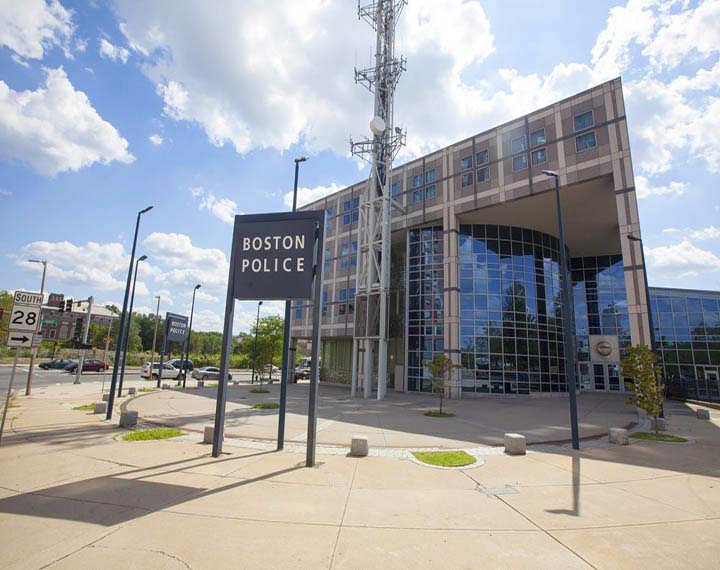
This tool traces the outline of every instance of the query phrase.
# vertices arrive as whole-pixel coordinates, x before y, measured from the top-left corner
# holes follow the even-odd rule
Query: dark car
[[[85,359],[82,368],[82,372],[103,372],[109,368],[109,363],[100,360],[90,359]],[[78,363],[74,362],[65,367],[65,371],[68,372],[73,373],[77,371]]]
[[[51,361],[40,363],[39,366],[42,370],[59,369],[63,370],[69,365],[74,363],[74,361],[67,359],[56,359]]]
[[[171,365],[180,370],[191,371],[193,371],[194,367],[193,365],[193,361],[189,359],[185,359],[183,367],[183,360],[178,358],[179,359],[173,359],[166,362]]]

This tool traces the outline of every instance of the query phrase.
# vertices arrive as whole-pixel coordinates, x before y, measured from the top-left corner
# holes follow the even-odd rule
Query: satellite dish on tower
[[[374,135],[378,136],[384,133],[386,129],[386,124],[384,120],[379,116],[375,116],[370,122],[370,128]]]

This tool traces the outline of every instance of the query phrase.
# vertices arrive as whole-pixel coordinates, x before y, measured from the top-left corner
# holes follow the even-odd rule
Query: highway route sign
[[[14,302],[10,317],[8,340],[14,332],[22,331],[31,333],[37,330],[40,317],[40,312],[42,301],[42,295],[38,293],[20,291],[16,291],[14,297]]]

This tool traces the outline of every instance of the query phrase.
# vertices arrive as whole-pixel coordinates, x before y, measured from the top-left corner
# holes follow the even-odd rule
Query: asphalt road
[[[42,370],[36,367],[33,376],[32,385],[37,387],[64,383],[73,384],[76,375],[56,370]],[[28,366],[18,365],[13,386],[13,389],[19,391],[25,389],[28,375]],[[11,376],[12,370],[12,366],[6,366],[4,365],[0,367],[0,396],[4,400]],[[81,378],[81,382],[102,382],[102,373],[84,373]],[[109,381],[111,377],[111,373],[106,373],[106,380]]]

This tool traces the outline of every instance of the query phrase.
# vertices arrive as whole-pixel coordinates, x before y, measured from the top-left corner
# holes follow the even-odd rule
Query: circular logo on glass
[[[610,342],[603,340],[596,343],[596,349],[599,354],[606,357],[611,355],[613,351],[613,348]]]

